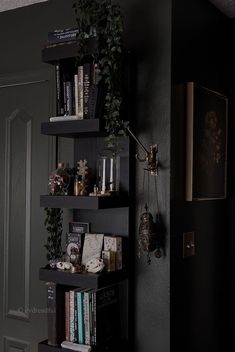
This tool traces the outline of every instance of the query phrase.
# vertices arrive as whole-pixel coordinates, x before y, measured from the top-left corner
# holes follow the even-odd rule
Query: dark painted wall
[[[172,294],[171,309],[172,346],[186,352],[203,351],[225,351],[229,336],[228,311],[228,243],[229,239],[227,215],[227,200],[185,202],[185,130],[185,97],[176,88],[178,83],[193,81],[229,96],[229,49],[229,20],[207,1],[199,0],[174,0],[172,12],[172,81],[173,85],[172,94],[172,151],[171,158],[172,162],[171,195],[171,290]],[[195,231],[196,245],[196,257],[182,259],[182,233],[188,231]]]
[[[135,99],[131,113],[132,127],[147,147],[150,143],[159,143],[159,156],[162,166],[157,182],[159,208],[167,231],[166,256],[159,260],[153,258],[150,267],[146,262],[146,258],[136,259],[135,286],[135,318],[133,322],[135,329],[136,351],[161,352],[169,352],[170,348],[169,281],[169,266],[170,180],[170,135],[171,55],[171,0],[144,0],[120,0],[125,16],[125,22],[126,26],[125,35],[127,45],[133,51],[136,58],[135,71],[135,83],[132,88]],[[52,0],[47,3],[36,5],[7,12],[0,14],[0,41],[1,45],[0,58],[0,75],[21,72],[43,68],[50,70],[51,66],[40,63],[41,50],[46,40],[47,32],[56,28],[66,28],[74,25],[74,15],[72,9],[73,0]],[[136,192],[135,207],[137,220],[145,200],[142,195],[143,166],[138,164],[136,168]],[[155,188],[152,178],[150,188],[151,194],[149,203],[151,211],[155,214],[157,210]],[[133,228],[131,235],[136,238],[138,228],[136,224],[136,232]],[[38,96],[39,105],[43,103]]]
[[[230,21],[230,34],[229,38],[230,48],[230,63],[229,67],[230,71],[229,84],[230,92],[229,90],[230,101],[229,108],[230,106],[229,124],[228,139],[229,137],[228,152],[229,157],[228,164],[228,188],[229,186],[228,208],[229,239],[228,245],[229,261],[228,269],[229,279],[229,321],[230,325],[229,336],[233,336],[234,330],[235,300],[234,302],[235,290],[235,279],[234,281],[235,273],[235,235],[234,237],[235,229],[235,185],[234,181],[235,175],[235,154],[234,156],[235,144],[234,136],[235,124],[234,118],[235,110],[235,103],[234,99],[235,95],[235,71],[234,67],[235,53],[234,43],[235,29],[235,23],[234,19]],[[234,349],[235,344],[232,338],[231,344],[232,344]]]

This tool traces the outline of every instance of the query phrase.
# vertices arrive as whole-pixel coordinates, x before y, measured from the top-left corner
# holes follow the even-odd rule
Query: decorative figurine
[[[97,258],[93,258],[91,259],[86,263],[85,267],[86,271],[91,272],[89,273],[94,273],[101,272],[103,270],[104,266],[104,264],[103,259],[99,258],[99,259]]]
[[[77,175],[75,176],[74,189],[74,195],[80,196],[84,196],[87,195],[87,179],[88,171],[87,160],[81,160],[77,162]]]
[[[72,264],[68,262],[58,262],[56,265],[57,269],[62,270],[71,270],[72,266]]]

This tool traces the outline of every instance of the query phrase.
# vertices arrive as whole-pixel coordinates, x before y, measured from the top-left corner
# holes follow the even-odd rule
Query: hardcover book
[[[84,318],[84,291],[87,289],[82,289],[77,291],[77,298],[78,316],[78,340],[79,344],[84,344],[85,342],[85,337]]]
[[[113,341],[117,341],[120,337],[121,323],[120,314],[119,289],[118,285],[114,285],[106,287],[94,291],[94,345],[102,345]]]
[[[47,308],[48,330],[48,344],[53,346],[57,346],[64,340],[65,336],[65,318],[64,320],[65,312],[65,304],[59,304],[56,302],[63,302],[64,300],[66,288],[65,286],[58,285],[53,282],[46,282],[47,292]]]
[[[69,341],[70,339],[69,329],[70,323],[70,293],[71,292],[67,291],[65,293],[65,337],[66,341]]]
[[[105,267],[105,271],[106,270],[110,272],[111,271],[115,271],[116,269],[116,252],[108,250],[103,250],[102,253],[102,258],[104,262]]]
[[[64,111],[63,96],[61,80],[61,66],[59,63],[55,65],[56,83],[56,112],[57,116],[59,116],[64,115]]]
[[[83,110],[84,118],[89,118],[89,103],[88,105],[89,99],[89,92],[91,80],[91,71],[90,73],[91,68],[91,64],[89,63],[85,63],[83,66]]]
[[[68,232],[70,233],[66,233],[66,252],[69,257],[71,253],[71,248],[75,248],[79,250],[81,253],[81,250],[83,246],[85,234],[83,233],[78,233]]]
[[[116,236],[104,236],[104,250],[107,251],[112,251],[116,252],[116,269],[118,270],[122,269],[122,237]]]
[[[49,31],[47,40],[48,44],[52,44],[61,43],[69,41],[75,41],[76,39],[77,34],[79,33],[79,29],[77,28],[67,28],[69,29],[55,30],[50,32]]]
[[[81,65],[82,66],[78,66],[78,71],[77,75],[78,77],[77,82],[78,88],[78,97],[77,108],[77,112],[76,114],[78,115],[79,119],[83,119],[84,117],[84,112],[83,95],[83,66]]]

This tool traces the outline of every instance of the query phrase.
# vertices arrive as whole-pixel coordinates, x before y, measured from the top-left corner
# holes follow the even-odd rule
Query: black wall
[[[153,258],[150,267],[145,258],[135,259],[135,293],[133,298],[135,307],[135,318],[133,322],[135,334],[135,352],[164,352],[175,351],[178,347],[182,352],[207,351],[224,351],[229,336],[228,307],[232,308],[230,316],[232,323],[235,308],[232,300],[235,289],[233,282],[235,242],[233,237],[235,205],[233,180],[235,163],[233,153],[232,129],[229,130],[229,140],[228,201],[210,201],[186,203],[184,199],[185,169],[185,115],[181,108],[185,101],[176,101],[175,84],[189,81],[194,81],[229,96],[232,102],[234,94],[235,71],[231,63],[234,56],[232,37],[235,28],[233,24],[206,0],[119,0],[125,16],[125,40],[134,57],[133,68],[135,78],[132,89],[133,93],[130,115],[132,128],[147,147],[150,143],[158,143],[161,167],[157,181],[157,195],[152,177],[150,181],[150,210],[155,214],[160,211],[166,231],[166,254],[161,260]],[[47,32],[56,28],[71,27],[76,23],[72,8],[73,0],[51,0],[47,2],[0,14],[0,76],[21,73],[25,71],[45,69],[52,70],[52,66],[41,63],[41,50],[46,40]],[[134,207],[137,221],[147,197],[143,195],[143,165],[136,163],[134,172],[136,185]],[[195,231],[196,241],[196,256],[182,260],[182,231]],[[234,104],[230,104],[230,126],[233,127]],[[137,248],[138,221],[132,234]],[[228,209],[230,216],[230,237],[227,218]],[[43,103],[38,96],[38,104]]]
[[[127,0],[119,0],[125,16],[125,42],[134,55],[133,69],[135,73],[135,79],[132,87],[134,100],[132,104],[131,117],[131,126],[146,146],[155,143],[159,143],[159,156],[162,166],[160,173],[157,179],[158,195],[155,194],[155,187],[152,178],[150,186],[151,195],[149,201],[150,209],[155,216],[158,209],[160,210],[166,229],[166,255],[160,259],[152,258],[152,263],[149,267],[144,256],[140,260],[135,257],[135,294],[133,298],[135,307],[135,318],[133,322],[135,333],[135,351],[162,352],[169,352],[170,348],[169,276],[170,260],[169,256],[170,210],[170,117],[171,71],[171,0]],[[43,69],[52,70],[51,66],[41,63],[41,50],[46,41],[48,31],[55,29],[71,27],[76,23],[72,8],[73,0],[51,0],[44,3],[14,10],[0,14],[0,41],[1,45],[0,58],[0,76],[21,73],[26,71]],[[135,176],[134,184],[136,184],[135,200],[132,205],[135,210],[136,219],[138,219],[146,199],[143,195],[142,185],[143,179],[143,165],[136,163],[134,172]],[[136,223],[136,229],[132,229],[131,236],[137,241],[138,223]],[[38,105],[43,103],[38,96]],[[158,197],[159,209],[157,207],[156,197]],[[45,115],[45,120],[49,119]]]
[[[229,337],[229,318],[229,298],[228,249],[229,237],[227,213],[228,201],[222,200],[185,202],[185,115],[185,99],[182,94],[177,88],[179,83],[193,81],[230,97],[230,47],[229,43],[230,21],[208,2],[201,0],[174,0],[172,11],[172,112],[171,138],[172,148],[171,158],[172,162],[171,193],[171,234],[172,238],[171,247],[171,315],[172,343],[173,351],[178,348],[182,351],[224,351]],[[188,231],[194,231],[196,240],[196,257],[182,259],[182,233]]]

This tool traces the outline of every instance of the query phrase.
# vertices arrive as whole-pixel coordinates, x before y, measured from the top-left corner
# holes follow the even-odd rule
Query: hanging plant
[[[46,214],[46,216],[44,224],[48,233],[47,242],[45,245],[45,247],[47,251],[47,258],[49,262],[52,261],[56,261],[57,259],[61,259],[62,255],[63,255],[61,242],[62,234],[62,218],[63,210],[59,208],[45,208]]]
[[[116,136],[121,136],[126,135],[126,129],[128,126],[128,121],[121,120],[120,113],[122,104],[121,83],[122,71],[121,66],[121,62],[123,51],[123,17],[121,13],[120,6],[116,4],[112,4],[111,0],[92,1],[90,0],[77,0],[73,6],[75,10],[76,19],[79,30],[78,37],[78,63],[82,63],[86,54],[87,38],[95,34],[97,42],[96,48],[93,54],[93,58],[97,65],[98,82],[104,87],[105,91],[104,117],[105,121],[105,128],[108,134],[108,141],[111,146]]]

